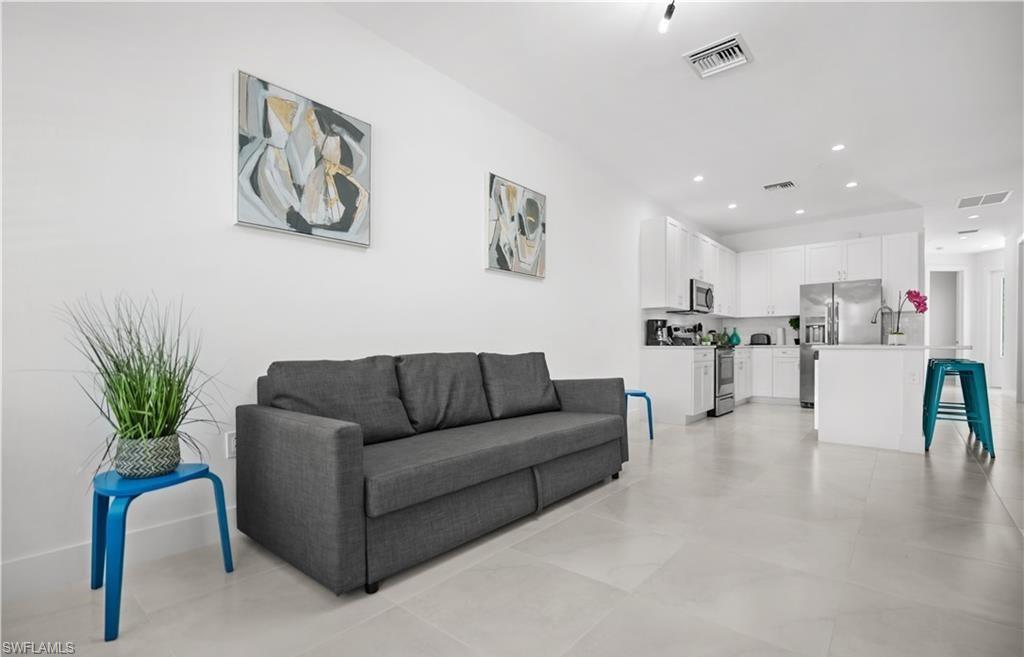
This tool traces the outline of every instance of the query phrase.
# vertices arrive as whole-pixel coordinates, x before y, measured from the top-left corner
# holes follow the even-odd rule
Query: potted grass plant
[[[210,379],[196,368],[201,341],[190,336],[181,304],[162,306],[153,298],[139,303],[122,294],[110,303],[85,299],[65,307],[68,323],[72,330],[72,343],[86,359],[93,370],[91,386],[78,382],[101,415],[114,429],[105,442],[100,467],[111,461],[117,473],[126,478],[144,478],[169,473],[177,467],[181,459],[180,444],[184,443],[201,456],[201,445],[182,428],[191,422],[214,422],[203,397],[203,389]]]

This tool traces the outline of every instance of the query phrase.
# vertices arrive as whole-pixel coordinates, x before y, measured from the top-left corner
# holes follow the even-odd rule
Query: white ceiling
[[[994,248],[1008,227],[1022,217],[1022,118],[1022,3],[679,3],[668,35],[655,31],[664,3],[439,3],[335,5],[340,11],[420,59],[577,150],[668,207],[722,235],[777,225],[921,207],[925,215],[928,247],[954,252]],[[753,54],[753,63],[704,80],[698,79],[680,55],[739,31]],[[1014,189],[1007,204],[983,208],[977,221],[954,207],[958,197]],[[761,185],[791,178],[797,190],[766,193]],[[981,228],[970,240],[958,240],[956,230]],[[843,152],[830,151],[836,142],[847,145]],[[860,184],[854,190],[844,187],[852,179]]]

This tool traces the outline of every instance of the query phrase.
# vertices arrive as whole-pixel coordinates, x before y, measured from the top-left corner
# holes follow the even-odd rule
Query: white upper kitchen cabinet
[[[770,250],[770,304],[768,310],[768,315],[799,315],[800,287],[804,282],[805,256],[805,246],[799,246]]]
[[[714,241],[703,235],[697,235],[697,253],[698,257],[696,265],[696,270],[693,277],[699,280],[714,284],[718,283],[717,277],[718,271],[719,247]]]
[[[837,281],[880,278],[882,274],[882,253],[881,236],[873,236],[842,241],[811,244],[806,246],[805,264],[806,272],[806,283],[821,283]]]
[[[843,242],[827,242],[807,245],[805,258],[806,266],[806,283],[823,283],[841,280],[843,265]]]
[[[882,277],[882,239],[879,235],[844,241],[845,263],[842,280],[853,280],[876,279]]]
[[[738,271],[739,315],[743,317],[760,317],[769,315],[771,286],[770,282],[771,254],[769,250],[742,252],[738,254]]]
[[[687,254],[689,234],[678,221],[667,217],[648,220],[641,224],[640,257],[641,308],[685,309],[688,304],[688,275],[683,271]]]
[[[882,236],[882,274],[884,295],[886,303],[895,308],[906,291],[910,289],[922,290],[921,253],[921,234],[917,232],[895,234]]]
[[[720,247],[718,251],[718,271],[715,281],[714,291],[715,297],[715,312],[719,315],[731,317],[736,315],[738,311],[737,304],[737,288],[736,284],[737,270],[737,257],[736,253],[724,247]]]

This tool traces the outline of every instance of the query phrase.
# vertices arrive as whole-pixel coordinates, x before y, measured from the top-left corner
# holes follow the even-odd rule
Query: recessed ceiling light
[[[693,179],[694,182],[702,182],[704,179],[703,175],[695,175]]]
[[[795,212],[795,214],[800,215],[804,214],[806,210],[802,209],[797,209]]]
[[[835,145],[831,148],[831,150],[836,152],[841,151],[845,149],[845,145],[840,143]]]
[[[961,235],[960,238],[961,240],[965,240],[969,239],[969,236],[967,235]]]
[[[658,27],[658,33],[664,34],[668,32],[670,21],[673,16],[675,8],[675,0],[671,0],[673,1],[667,6],[662,18],[659,22]]]
[[[968,215],[968,219],[976,219],[980,218],[980,215],[978,214],[974,214],[969,216]]]
[[[730,209],[734,209],[738,206],[737,205],[736,203],[731,203],[727,206],[729,210]]]
[[[858,183],[855,181],[851,181],[844,185],[848,188],[854,188],[858,186]]]

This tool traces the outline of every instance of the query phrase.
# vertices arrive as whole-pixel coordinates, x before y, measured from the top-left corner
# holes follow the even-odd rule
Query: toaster
[[[771,345],[771,340],[770,335],[766,333],[753,333],[750,337],[750,345]]]

